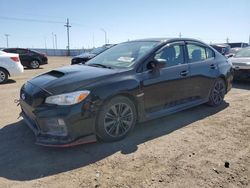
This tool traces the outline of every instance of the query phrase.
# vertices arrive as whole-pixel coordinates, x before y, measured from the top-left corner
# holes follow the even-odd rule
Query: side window
[[[206,59],[206,49],[203,47],[198,45],[192,44],[187,44],[187,45],[188,54],[189,62],[193,62],[202,61]]]
[[[206,56],[209,60],[209,58],[214,58],[215,57],[214,53],[210,48],[206,48]]]
[[[10,53],[15,53],[17,52],[13,49],[6,49],[3,51]]]
[[[26,54],[28,52],[25,50],[21,49],[17,49],[17,52],[15,53],[22,54]]]
[[[169,67],[184,63],[183,46],[178,44],[176,44],[165,48],[157,53],[155,56],[155,59],[162,59],[166,61],[166,67]]]

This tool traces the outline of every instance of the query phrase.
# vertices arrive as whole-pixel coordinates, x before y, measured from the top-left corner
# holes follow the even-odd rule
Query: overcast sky
[[[179,37],[179,32],[184,37],[189,37],[199,39],[208,43],[211,42],[216,43],[225,42],[227,37],[232,42],[243,41],[248,43],[250,32],[250,0],[209,0],[205,1],[201,0],[102,0],[53,0],[45,0],[41,1],[27,0],[0,0],[0,47],[6,47],[6,39],[5,34],[9,34],[9,47],[45,48],[45,44],[49,48],[53,48],[53,40],[56,34],[58,48],[66,48],[67,44],[67,38],[66,29],[64,25],[68,17],[70,21],[70,36],[71,48],[95,47],[103,45],[105,41],[103,28],[107,32],[107,36],[109,43],[117,43],[129,40],[151,37]]]

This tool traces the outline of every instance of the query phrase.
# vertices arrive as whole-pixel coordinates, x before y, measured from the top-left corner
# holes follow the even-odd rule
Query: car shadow
[[[16,81],[11,79],[9,79],[4,83],[3,84],[3,85],[16,83]]]
[[[221,106],[213,108],[205,105],[201,105],[193,108],[158,119],[139,124],[135,128],[133,132],[127,137],[121,141],[110,143],[97,142],[97,143],[81,145],[76,147],[68,148],[50,148],[39,146],[34,144],[35,138],[33,134],[22,120],[15,123],[4,126],[0,131],[0,176],[8,179],[21,181],[32,180],[68,171],[86,166],[101,160],[117,152],[120,152],[125,155],[132,153],[137,151],[139,145],[168,134],[183,127],[212,115],[228,107],[230,105],[225,102]]]
[[[39,69],[37,70],[41,69],[45,69],[42,67],[40,67],[36,69],[29,68],[30,67],[25,67],[24,70],[36,70]]]
[[[243,81],[234,81],[233,84],[233,88],[241,89],[250,90],[250,81],[245,81],[247,80]]]

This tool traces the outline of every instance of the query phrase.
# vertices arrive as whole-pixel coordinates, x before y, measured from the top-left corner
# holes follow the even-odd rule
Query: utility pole
[[[55,57],[55,48],[54,37],[54,33],[52,31],[52,38],[53,50],[53,54]]]
[[[47,54],[47,43],[45,35],[44,37],[44,41],[46,54]]]
[[[55,49],[54,38],[54,33],[52,31],[52,45],[53,49]]]
[[[249,46],[250,44],[250,34],[249,36]]]
[[[105,44],[107,44],[107,34],[106,29],[105,31],[102,27],[100,30],[104,32],[105,36]]]
[[[69,20],[67,17],[67,20],[66,25],[64,25],[67,29],[67,41],[68,43],[67,48],[68,52],[67,55],[70,56],[70,44],[69,33],[69,29],[71,26],[69,24]]]
[[[226,41],[226,43],[229,43],[229,38],[227,36]]]
[[[5,34],[7,46],[7,49],[9,47],[9,43],[8,39],[10,35],[9,34]]]
[[[55,47],[57,50],[57,36],[58,35],[54,34],[55,38]]]
[[[179,34],[179,38],[183,37],[182,36],[181,31]]]

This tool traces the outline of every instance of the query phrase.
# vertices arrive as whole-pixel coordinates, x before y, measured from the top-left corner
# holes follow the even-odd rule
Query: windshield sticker
[[[119,61],[131,63],[134,59],[135,58],[129,57],[119,57],[117,60]]]

